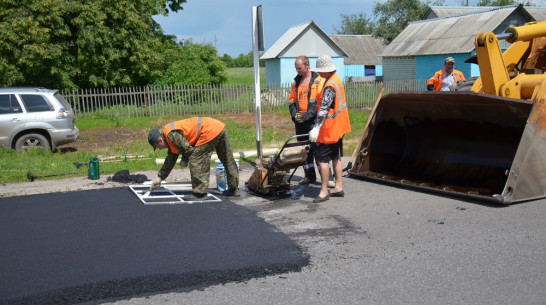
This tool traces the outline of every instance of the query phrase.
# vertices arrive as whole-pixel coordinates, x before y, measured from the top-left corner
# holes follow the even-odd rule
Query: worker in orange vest
[[[455,59],[452,57],[447,57],[444,62],[444,69],[438,71],[428,80],[427,85],[427,91],[451,91],[461,82],[465,80],[464,76],[462,72],[454,69],[455,63]]]
[[[321,189],[318,196],[312,201],[316,203],[325,201],[331,197],[344,197],[342,181],[342,174],[343,168],[341,158],[343,155],[343,136],[351,131],[349,116],[343,83],[336,73],[336,68],[331,57],[327,55],[322,55],[317,60],[314,71],[318,72],[326,80],[322,90],[317,99],[318,112],[314,127],[309,134],[309,138],[311,142],[316,142],[316,148],[315,157],[320,166],[321,184]],[[335,186],[330,193],[328,192],[329,164],[330,160],[333,163]]]
[[[176,163],[179,155],[181,155],[180,167],[186,167],[189,163],[193,194],[196,198],[201,198],[207,195],[207,190],[209,185],[210,165],[211,156],[215,150],[226,171],[228,189],[222,193],[226,196],[238,196],[239,175],[237,165],[234,158],[225,124],[217,120],[206,117],[194,117],[187,119],[172,122],[166,125],[160,130],[152,129],[148,136],[148,142],[152,147],[160,149],[168,148],[168,154],[158,174],[157,178],[153,180],[150,192],[160,187],[161,183],[170,173]]]
[[[291,87],[291,92],[289,98],[289,109],[292,120],[295,124],[296,135],[308,134],[313,127],[317,113],[317,108],[316,97],[320,92],[324,83],[324,79],[319,76],[318,73],[311,71],[309,65],[309,60],[307,56],[301,55],[296,58],[295,63],[295,67],[297,74]],[[311,145],[308,153],[308,157],[303,167],[305,175],[303,180],[299,182],[299,185],[314,183],[316,180],[316,175],[314,163],[315,145]],[[302,136],[297,138],[298,141],[307,141],[309,136]]]

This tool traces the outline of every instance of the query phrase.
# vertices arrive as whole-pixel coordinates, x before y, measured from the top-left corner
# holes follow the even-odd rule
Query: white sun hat
[[[321,55],[317,60],[316,65],[313,71],[318,72],[333,72],[337,70],[336,67],[333,62],[332,58],[328,55]]]

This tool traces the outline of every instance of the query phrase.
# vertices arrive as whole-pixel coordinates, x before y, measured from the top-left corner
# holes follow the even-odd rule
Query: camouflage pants
[[[226,128],[225,127],[218,136],[208,143],[195,147],[194,151],[189,159],[189,164],[193,193],[206,194],[209,186],[210,168],[211,167],[210,162],[213,152],[216,151],[219,159],[224,166],[227,178],[227,184],[229,189],[234,189],[238,188],[239,180],[239,174],[236,162],[234,158]]]

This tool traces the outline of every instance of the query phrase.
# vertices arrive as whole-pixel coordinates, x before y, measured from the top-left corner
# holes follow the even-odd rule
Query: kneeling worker
[[[239,195],[237,189],[239,181],[239,175],[237,165],[234,158],[225,124],[217,120],[206,117],[193,117],[191,118],[172,122],[164,126],[162,130],[152,129],[148,136],[148,141],[152,147],[160,149],[168,148],[168,153],[163,165],[158,173],[158,178],[154,179],[149,191],[152,191],[160,187],[161,181],[168,177],[176,162],[180,154],[181,156],[180,166],[184,167],[189,164],[192,185],[193,195],[198,198],[206,196],[209,184],[210,166],[211,156],[215,149],[219,159],[223,164],[226,171],[228,190],[222,193],[226,196],[235,196]]]

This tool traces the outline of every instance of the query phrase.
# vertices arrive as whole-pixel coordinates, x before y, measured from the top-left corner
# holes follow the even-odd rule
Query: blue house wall
[[[345,65],[344,68],[346,73],[346,77],[362,77],[366,76],[365,69],[364,65]]]
[[[453,57],[455,60],[455,69],[460,71],[467,77],[475,76],[479,76],[479,68],[478,71],[478,75],[475,75],[475,71],[472,70],[473,66],[477,66],[477,65],[463,62],[472,55],[469,53],[465,54],[457,54],[425,55],[416,57],[416,79],[428,79],[433,76],[435,72],[444,68],[444,61],[446,57]]]
[[[373,66],[376,68],[374,69],[367,69],[366,70],[365,65],[344,65],[345,78],[356,77],[381,76],[382,76],[382,67],[383,66],[379,65]]]
[[[269,59],[265,61],[265,70],[266,84],[272,86],[279,86],[281,77],[280,74],[280,59],[276,58],[274,59]]]

